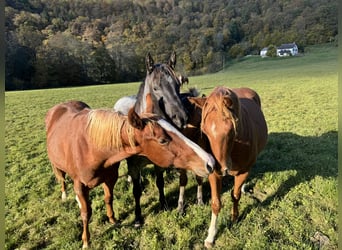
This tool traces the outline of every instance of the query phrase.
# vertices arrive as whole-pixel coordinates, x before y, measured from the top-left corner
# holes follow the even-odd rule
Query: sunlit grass
[[[318,249],[310,240],[317,230],[330,238],[329,249],[337,249],[337,65],[336,48],[322,47],[323,52],[314,46],[304,56],[284,59],[272,59],[246,58],[228,67],[220,73],[190,78],[190,86],[197,86],[206,95],[218,84],[232,87],[247,86],[257,90],[261,97],[263,110],[269,127],[269,142],[252,171],[248,184],[265,196],[261,203],[245,195],[240,202],[240,222],[232,225],[229,217],[231,205],[229,191],[232,186],[232,178],[226,180],[222,197],[223,207],[219,217],[219,228],[215,249]],[[61,201],[60,187],[54,176],[46,154],[44,117],[48,109],[58,103],[73,99],[81,100],[95,108],[106,107],[111,108],[116,100],[122,96],[137,93],[139,83],[133,83],[60,89],[10,92],[5,92],[5,189],[6,249],[81,249],[81,224],[78,207],[75,201],[71,182],[68,178],[69,197],[65,203]],[[135,229],[132,224],[134,219],[134,202],[131,185],[126,181],[126,162],[121,162],[120,177],[114,191],[114,209],[121,224],[113,226],[107,222],[101,186],[91,192],[93,214],[90,226],[92,249],[202,249],[210,221],[210,192],[208,182],[204,186],[205,207],[196,206],[196,183],[191,174],[186,191],[186,214],[182,216],[176,212],[178,193],[178,175],[174,170],[166,173],[166,193],[170,211],[159,212],[158,193],[155,183],[153,168],[146,168],[143,175],[144,192],[142,198],[142,210],[146,224],[140,229]]]

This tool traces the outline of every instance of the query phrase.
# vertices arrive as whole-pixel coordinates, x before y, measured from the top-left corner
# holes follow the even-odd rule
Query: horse
[[[89,190],[103,183],[107,216],[111,224],[116,222],[112,205],[113,201],[113,189],[118,177],[118,169],[121,160],[134,155],[141,155],[146,157],[158,166],[165,167],[173,166],[194,171],[197,175],[206,176],[213,171],[215,161],[212,156],[184,136],[166,120],[152,114],[138,115],[133,108],[129,111],[128,116],[124,116],[112,110],[92,109],[85,103],[80,101],[70,101],[53,106],[47,113],[45,119],[47,146],[47,151],[55,176],[61,183],[62,199],[66,198],[65,176],[68,175],[73,181],[76,198],[80,208],[80,212],[83,223],[83,230],[82,234],[83,248],[88,248],[90,236],[88,225],[92,212],[89,197]]]
[[[151,112],[161,116],[180,130],[186,127],[188,115],[184,106],[181,100],[180,92],[180,88],[182,84],[174,71],[176,63],[176,53],[173,51],[167,63],[155,63],[149,52],[147,55],[145,61],[147,71],[145,80],[143,82],[140,86],[137,94],[135,95],[122,97],[115,103],[113,109],[124,114],[127,114],[128,109],[134,106],[137,113]],[[143,224],[143,218],[141,214],[140,199],[142,191],[140,182],[141,176],[140,169],[145,166],[151,163],[148,159],[140,156],[135,156],[127,158],[128,174],[132,179],[133,183],[133,192],[135,200],[135,226],[138,227]],[[159,199],[161,208],[166,209],[168,208],[165,198],[164,191],[163,171],[155,165],[156,177],[156,184],[159,190]]]
[[[188,85],[189,84],[189,80],[187,76],[181,75],[179,75],[178,78],[181,84],[182,85],[187,84]]]
[[[171,124],[180,129],[184,127],[188,118],[180,99],[179,93],[181,84],[174,71],[176,63],[176,54],[174,51],[170,57],[167,64],[161,63],[155,64],[153,59],[150,53],[148,53],[145,59],[146,70],[147,70],[145,79],[140,86],[137,95],[136,94],[135,110],[138,114],[148,112],[160,115],[167,119]],[[126,104],[122,104],[120,98],[114,106],[114,110],[127,114],[121,109],[131,105],[133,103]],[[153,109],[151,110],[147,110],[147,106]],[[153,102],[152,106],[147,102]]]
[[[190,101],[202,109],[201,129],[208,138],[211,147],[211,151],[215,158],[219,167],[208,177],[211,189],[212,205],[212,214],[210,226],[208,230],[208,235],[205,241],[205,246],[208,248],[212,247],[217,230],[217,219],[221,206],[220,195],[222,187],[222,176],[229,174],[234,177],[234,187],[231,192],[231,197],[233,204],[231,214],[233,222],[237,221],[239,214],[238,205],[241,195],[241,188],[256,161],[259,154],[264,148],[267,142],[268,132],[266,121],[261,108],[261,101],[259,95],[253,90],[249,88],[235,88],[233,89],[221,86],[217,86],[208,97],[200,98],[191,98]]]

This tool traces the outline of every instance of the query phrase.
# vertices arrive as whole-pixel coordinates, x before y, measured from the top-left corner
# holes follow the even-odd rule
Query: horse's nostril
[[[206,165],[207,171],[211,174],[213,171],[213,167],[211,166],[207,163]]]

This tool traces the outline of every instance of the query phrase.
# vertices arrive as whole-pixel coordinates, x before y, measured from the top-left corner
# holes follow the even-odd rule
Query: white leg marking
[[[62,201],[65,201],[67,199],[67,195],[65,191],[63,192],[62,193]]]
[[[177,210],[181,212],[184,210],[184,198],[185,188],[184,186],[180,186],[179,193],[178,205]]]
[[[211,221],[210,226],[208,230],[208,235],[206,239],[205,240],[205,246],[206,244],[206,243],[213,244],[215,236],[217,232],[217,217],[212,211]]]
[[[75,198],[77,202],[80,209],[82,208],[81,202],[80,202],[78,197],[77,194]]]

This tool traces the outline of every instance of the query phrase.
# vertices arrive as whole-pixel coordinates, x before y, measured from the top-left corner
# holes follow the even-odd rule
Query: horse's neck
[[[148,84],[145,83],[147,82],[143,82],[140,86],[137,96],[137,100],[135,106],[135,111],[139,114],[145,113],[147,104],[146,101],[146,97],[150,92]]]
[[[127,149],[128,148],[132,148],[132,149],[137,146],[137,143],[135,139],[135,134],[129,134],[128,130],[129,131],[134,130],[130,124],[129,123],[127,119],[126,119],[123,124],[121,130],[121,139],[123,147],[123,148]],[[134,133],[134,131],[131,132]]]
[[[139,114],[146,113],[146,112],[155,114],[165,118],[165,114],[164,113],[160,108],[158,102],[151,96],[153,106],[152,110],[146,106],[148,105],[146,99],[147,101],[147,95],[152,93],[151,92],[149,86],[145,80],[140,86],[137,96],[137,100],[135,106],[135,111]]]

